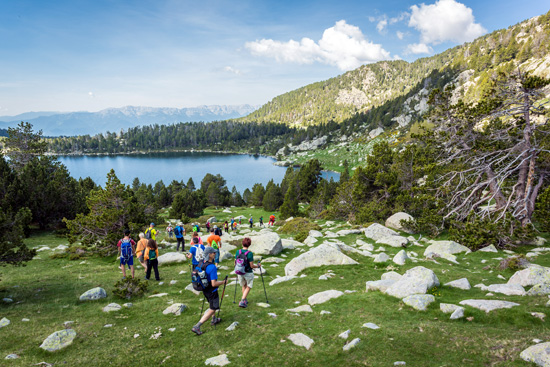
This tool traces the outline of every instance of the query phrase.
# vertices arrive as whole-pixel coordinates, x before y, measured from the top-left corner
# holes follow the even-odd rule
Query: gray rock
[[[284,259],[280,258],[273,257],[269,257],[269,258],[264,259],[263,258],[262,263],[281,263],[285,261]]]
[[[440,310],[444,313],[448,314],[449,313],[454,313],[457,309],[462,308],[462,307],[452,304],[441,303],[440,306]]]
[[[386,294],[399,298],[403,298],[415,294],[425,294],[430,289],[440,285],[438,278],[433,271],[422,266],[418,266],[407,271],[402,277],[386,290]]]
[[[487,290],[491,292],[499,293],[507,295],[518,295],[522,296],[526,294],[525,290],[521,285],[517,284],[494,284],[488,286]]]
[[[296,276],[285,276],[277,278],[273,280],[268,284],[271,286],[297,278]]]
[[[309,236],[304,240],[304,244],[310,247],[311,247],[316,243],[318,242],[317,238]]]
[[[285,267],[285,275],[296,275],[301,271],[307,268],[328,265],[357,265],[357,262],[328,244],[322,244],[306,252],[291,260]]]
[[[237,325],[238,327],[239,323],[239,322],[236,321],[234,322],[224,330],[228,331],[234,331]]]
[[[194,289],[192,284],[190,283],[189,285],[185,287],[185,291],[186,290],[193,292],[196,295],[200,295],[203,293],[199,291],[197,291]]]
[[[518,271],[508,280],[507,284],[518,284],[524,287],[529,286],[533,286],[537,284],[550,283],[550,268],[539,266],[531,266],[527,268],[519,271]]]
[[[205,365],[220,366],[224,366],[230,363],[231,363],[228,359],[227,355],[226,354],[222,354],[208,359],[205,361]]]
[[[405,366],[406,364],[406,362],[402,361],[396,361],[395,363],[394,361],[394,366]]]
[[[50,352],[56,351],[64,348],[72,344],[73,341],[76,336],[76,332],[72,329],[65,329],[63,330],[54,332],[46,338],[40,346],[40,348]]]
[[[212,217],[208,219],[207,222],[213,224],[211,223],[219,222],[217,218],[216,217]]]
[[[4,317],[0,320],[0,328],[7,326],[12,322],[8,319]]]
[[[314,342],[314,340],[310,338],[306,335],[302,333],[296,333],[295,334],[291,334],[287,337],[294,345],[305,347],[308,351]]]
[[[313,312],[313,311],[310,305],[303,305],[290,309],[288,309],[285,311],[298,313],[301,312]]]
[[[360,234],[361,232],[361,230],[357,229],[346,229],[344,230],[340,230],[336,232],[336,234],[338,237],[342,236],[346,236],[352,234]]]
[[[177,282],[177,280],[171,280],[169,284],[171,285],[175,285]]]
[[[472,252],[468,248],[453,241],[436,241],[432,240],[430,245],[425,249],[424,256],[428,257],[430,253],[436,254],[442,257],[446,254],[454,255],[460,253],[467,253]]]
[[[388,245],[395,248],[400,248],[405,246],[409,243],[408,239],[402,236],[396,235],[392,235],[390,236],[386,236],[381,238],[376,241],[376,244],[379,244]]]
[[[479,300],[471,299],[469,300],[465,300],[458,303],[462,305],[465,305],[479,309],[488,313],[494,310],[498,309],[507,308],[511,308],[515,306],[519,306],[519,304],[513,302],[493,300]]]
[[[310,230],[309,232],[309,236],[313,237],[315,238],[324,237],[322,232],[315,230]]]
[[[319,313],[322,315],[327,315],[332,313],[329,311],[323,310]]]
[[[539,366],[546,367],[550,366],[550,342],[542,343],[534,345],[528,348],[520,353],[520,357],[525,361],[534,363]]]
[[[11,298],[6,298],[8,297],[4,298],[1,300],[5,303],[12,303],[13,301],[13,299]]]
[[[498,253],[498,251],[495,246],[491,244],[491,245],[485,247],[478,250],[478,251],[483,252],[487,252]]]
[[[254,274],[257,275],[263,275],[261,274],[265,275],[267,272],[266,268],[262,266],[263,267],[258,268],[254,268],[253,271]]]
[[[374,263],[382,263],[386,262],[390,260],[390,257],[386,254],[382,252],[378,254],[373,258]]]
[[[133,307],[133,303],[125,303],[121,306],[128,308],[129,308]]]
[[[380,291],[384,294],[388,288],[393,285],[396,281],[397,280],[391,279],[383,279],[385,280],[371,281],[367,281],[366,284],[366,290],[367,292],[372,291]]]
[[[416,294],[403,298],[403,301],[406,305],[410,306],[415,309],[421,311],[425,311],[429,305],[430,304],[435,301],[435,297],[433,295],[429,294]]]
[[[384,132],[384,129],[381,127],[377,127],[377,128],[370,131],[369,133],[369,137],[372,139],[376,138],[378,136]]]
[[[269,305],[271,304],[266,303],[260,302],[255,304],[259,307],[266,308],[272,307]]]
[[[471,286],[467,278],[462,278],[457,280],[446,283],[443,285],[447,286],[464,290],[470,290],[471,288]]]
[[[103,307],[102,311],[105,312],[119,311],[121,309],[121,305],[120,305],[116,303],[111,303],[104,307]]]
[[[27,318],[24,318],[20,321],[24,322],[28,322],[31,320]]]
[[[86,301],[102,299],[107,297],[106,291],[102,288],[101,287],[97,287],[87,291],[80,296],[80,301]]]
[[[395,255],[392,261],[396,264],[399,265],[405,265],[406,261],[406,260],[410,260],[405,251],[406,250],[401,250]]]
[[[351,331],[349,328],[347,331],[343,332],[342,333],[338,335],[338,337],[344,339],[348,339],[351,332]]]
[[[394,214],[387,219],[384,226],[408,233],[414,233],[414,232],[405,228],[401,223],[402,220],[413,220],[414,222],[414,218],[410,215],[406,213],[402,212],[399,212]]]
[[[526,295],[532,296],[545,295],[550,295],[550,283],[545,283],[541,284],[537,284],[532,287],[529,291],[527,291]]]
[[[176,316],[178,316],[187,309],[187,306],[185,304],[179,303],[174,303],[164,310],[163,313],[165,315],[172,314]]]
[[[157,293],[159,294],[154,294],[149,296],[148,298],[156,298],[163,297],[169,294],[167,293]]]
[[[20,358],[20,356],[16,354],[10,354],[6,356],[5,359],[8,360],[16,359]]]
[[[330,300],[330,299],[337,298],[343,295],[344,295],[344,293],[340,291],[334,290],[329,290],[321,292],[320,292],[313,295],[308,298],[308,303],[311,305],[321,304],[326,302]]]
[[[373,223],[363,231],[366,237],[372,240],[377,241],[385,237],[392,236],[398,236],[398,233],[395,231],[379,224],[377,223]]]
[[[250,238],[252,242],[251,246],[249,248],[254,254],[259,255],[277,255],[281,253],[283,249],[282,243],[281,239],[277,233],[273,232],[262,232],[260,235],[252,236]]]
[[[366,323],[362,325],[362,327],[371,329],[375,330],[380,328],[379,326],[373,323]]]
[[[293,240],[287,239],[282,239],[282,245],[284,250],[286,249],[291,250],[297,247],[301,247],[305,245],[304,243]]]
[[[348,351],[356,346],[360,343],[361,339],[360,338],[356,338],[354,339],[348,343],[343,347],[343,351]]]
[[[158,264],[160,265],[164,264],[179,263],[186,262],[187,260],[186,256],[183,253],[179,252],[170,252],[163,254],[158,257]]]
[[[459,307],[451,314],[450,319],[452,320],[459,319],[464,317],[464,308],[460,307]]]

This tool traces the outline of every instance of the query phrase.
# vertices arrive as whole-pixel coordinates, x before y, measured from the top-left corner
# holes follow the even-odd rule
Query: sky
[[[425,2],[401,0],[290,0],[206,0],[202,1],[152,0],[117,1],[113,0],[0,0],[0,116],[35,111],[98,111],[109,107],[138,106],[183,108],[204,105],[264,104],[276,96],[311,83],[328,79],[365,64],[386,60],[402,59],[408,61],[436,54],[495,30],[504,28],[550,11],[550,0],[483,0],[430,0]]]

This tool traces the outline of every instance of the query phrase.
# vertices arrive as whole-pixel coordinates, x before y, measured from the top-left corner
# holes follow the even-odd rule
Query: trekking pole
[[[269,304],[266,291],[265,285],[263,277],[263,273],[261,267],[261,263],[262,259],[261,257],[259,262],[258,266],[259,264],[260,273],[264,290],[264,292],[266,299],[266,303],[268,303]]]
[[[225,291],[227,283],[228,276],[227,274],[224,280],[224,287],[222,293],[221,299],[220,302],[220,306],[218,312],[218,319],[220,318],[221,308],[223,301]],[[215,329],[217,324],[215,324],[214,323]]]
[[[235,288],[234,297],[233,304],[237,303],[235,302],[236,298],[237,285],[238,281],[236,280],[238,280],[238,276],[236,276],[235,283]]]

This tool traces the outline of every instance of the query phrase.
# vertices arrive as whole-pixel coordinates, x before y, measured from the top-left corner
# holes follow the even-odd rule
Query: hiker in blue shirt
[[[193,268],[197,266],[200,261],[204,259],[204,254],[205,246],[199,243],[199,238],[194,236],[193,240],[193,244],[190,249],[188,255],[187,253],[187,258],[192,259],[192,262]]]
[[[207,289],[202,292],[209,303],[209,309],[204,314],[200,320],[191,330],[191,331],[200,336],[203,333],[200,329],[201,325],[208,321],[212,317],[211,325],[215,325],[221,322],[221,318],[216,318],[215,313],[220,307],[220,298],[218,292],[218,287],[227,283],[227,277],[222,281],[218,281],[218,277],[217,268],[214,263],[214,260],[216,252],[212,247],[206,247],[204,251],[205,262],[202,266],[206,274],[209,285]]]
[[[174,233],[177,240],[177,246],[176,251],[180,251],[179,250],[180,243],[182,246],[182,252],[185,252],[185,242],[184,244],[185,229],[180,221],[174,229]]]

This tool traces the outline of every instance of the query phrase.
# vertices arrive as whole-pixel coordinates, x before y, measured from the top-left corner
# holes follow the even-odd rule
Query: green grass
[[[202,298],[183,289],[189,284],[189,266],[185,264],[161,266],[159,270],[164,286],[152,281],[145,297],[132,300],[134,307],[104,314],[100,309],[111,302],[126,303],[112,295],[113,284],[121,277],[115,257],[104,258],[90,257],[81,265],[81,260],[49,259],[50,251],[42,252],[24,268],[7,267],[1,269],[0,298],[11,296],[15,302],[10,304],[0,303],[0,316],[12,320],[10,325],[0,329],[0,357],[4,366],[28,366],[43,361],[57,365],[78,366],[93,365],[157,365],[169,356],[163,366],[200,366],[208,358],[225,352],[233,365],[266,366],[343,366],[392,366],[395,361],[406,361],[408,366],[529,366],[518,357],[520,352],[531,345],[534,337],[548,341],[550,334],[547,324],[531,316],[529,312],[549,313],[545,305],[549,297],[512,297],[496,295],[490,298],[519,302],[521,306],[508,310],[497,310],[488,314],[471,308],[466,308],[466,317],[473,317],[472,322],[465,319],[453,321],[439,310],[439,303],[454,303],[471,298],[489,298],[477,288],[467,291],[441,286],[436,294],[436,300],[426,312],[415,311],[397,299],[377,292],[365,292],[365,281],[379,279],[383,273],[393,268],[400,273],[419,265],[432,269],[443,284],[466,276],[472,285],[502,283],[497,274],[510,278],[513,271],[496,271],[497,259],[504,254],[480,253],[458,256],[460,265],[452,265],[443,260],[438,264],[431,262],[408,263],[404,266],[372,263],[372,259],[356,254],[348,254],[361,265],[311,268],[301,272],[308,276],[271,286],[267,284],[278,275],[284,275],[284,265],[302,252],[285,250],[285,262],[276,267],[266,264],[267,273],[264,278],[271,308],[265,309],[255,305],[265,301],[261,278],[256,279],[249,298],[250,308],[242,309],[233,304],[234,287],[227,287],[222,307],[222,323],[215,329],[209,325],[202,326],[205,334],[197,338],[189,329],[199,320]],[[62,329],[64,321],[73,321],[77,336],[73,344],[64,350],[53,353],[43,351],[38,347],[49,334]],[[284,310],[306,303],[309,295],[329,289],[358,291],[313,307],[314,313],[294,316]],[[32,247],[44,245],[54,247],[68,242],[47,232],[37,232],[26,242]],[[270,213],[261,209],[233,208],[235,213],[228,214],[209,208],[206,212],[224,220],[241,214],[267,217]],[[109,297],[95,302],[81,302],[77,299],[84,291],[97,286],[105,288]],[[302,332],[316,341],[309,351],[286,340],[289,334]],[[180,316],[168,316],[161,314],[170,301],[185,303],[189,308]],[[345,343],[337,334],[351,328],[350,340],[357,337],[363,341],[348,353],[341,350]],[[550,267],[550,254],[538,256],[536,263]],[[326,282],[317,278],[330,269],[337,275]],[[363,235],[350,235],[339,239],[350,245]],[[158,326],[162,328],[162,337],[157,340],[149,339]],[[360,327],[368,321],[380,326],[379,331]],[[233,321],[239,321],[236,331],[228,332],[224,329]],[[9,353],[20,354],[20,359],[8,361],[2,359]],[[166,291],[168,297],[146,298],[152,294]],[[422,256],[424,249],[414,246],[409,249]],[[399,250],[385,246],[390,257]],[[331,311],[331,315],[320,315],[321,310]],[[267,312],[277,313],[277,318],[268,317]],[[168,285],[173,279],[178,281],[176,285]],[[142,276],[143,270],[139,268],[137,275]],[[222,278],[230,271],[221,271]]]

